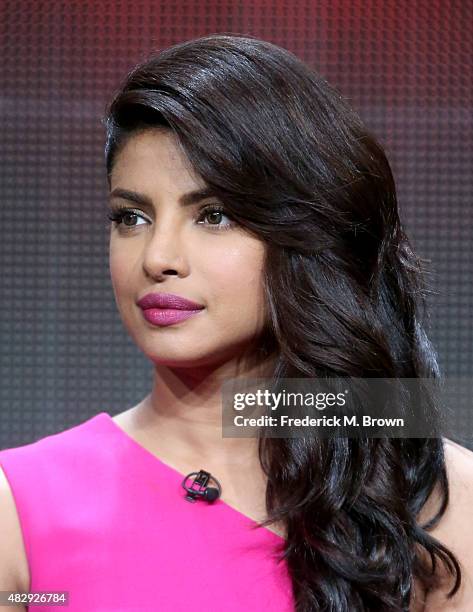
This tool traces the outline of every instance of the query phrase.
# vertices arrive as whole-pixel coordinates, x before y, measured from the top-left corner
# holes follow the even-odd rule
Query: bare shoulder
[[[425,612],[470,612],[473,608],[473,452],[466,448],[446,438],[443,438],[447,473],[449,484],[449,503],[445,512],[439,523],[430,533],[449,549],[456,557],[460,565],[462,577],[460,588],[450,600],[445,597],[453,584],[452,578],[447,587],[427,595]]]
[[[2,536],[0,539],[0,590],[25,591],[29,591],[29,571],[27,557],[24,545],[23,537],[19,519],[14,499],[11,488],[4,471],[0,464],[0,529]]]

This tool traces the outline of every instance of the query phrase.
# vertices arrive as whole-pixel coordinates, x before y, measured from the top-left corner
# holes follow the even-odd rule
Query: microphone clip
[[[182,487],[186,490],[187,494],[184,499],[194,504],[197,499],[203,499],[208,502],[212,503],[221,496],[221,485],[210,473],[204,470],[200,470],[199,472],[193,472],[187,475],[181,483]],[[209,480],[213,480],[216,484],[218,488],[212,487],[208,487]],[[194,479],[193,483],[189,486],[187,486],[187,482],[193,475],[197,475]]]

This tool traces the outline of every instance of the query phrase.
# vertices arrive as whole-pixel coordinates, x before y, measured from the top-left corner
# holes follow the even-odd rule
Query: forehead
[[[178,139],[170,129],[161,127],[152,127],[134,133],[128,137],[117,153],[110,177],[111,183],[129,187],[130,181],[137,182],[159,182],[173,184],[179,189],[187,190],[206,187],[202,178],[197,175],[180,145]],[[127,185],[121,184],[126,181]]]

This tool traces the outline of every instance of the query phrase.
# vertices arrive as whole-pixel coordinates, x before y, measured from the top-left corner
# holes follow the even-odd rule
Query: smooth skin
[[[249,378],[269,374],[275,356],[258,355],[259,338],[268,320],[263,289],[263,274],[266,246],[258,237],[252,236],[223,212],[216,212],[208,206],[224,206],[213,196],[184,206],[184,196],[207,187],[203,180],[195,174],[172,133],[161,129],[151,129],[132,137],[117,156],[111,176],[110,192],[112,208],[124,206],[135,211],[110,229],[110,272],[116,303],[125,327],[135,343],[154,365],[152,392],[136,406],[114,417],[116,423],[148,450],[182,473],[189,473],[202,466],[217,477],[222,486],[222,500],[249,516],[263,518],[265,479],[258,459],[256,438],[222,438],[222,383],[231,378]],[[150,292],[167,292],[190,299],[204,306],[200,313],[175,325],[158,328],[146,321],[136,301]],[[146,206],[123,196],[124,191],[137,194],[150,202]]]
[[[180,203],[184,194],[206,187],[201,178],[196,176],[171,132],[154,128],[132,136],[117,156],[111,177],[110,194],[121,192],[121,196],[112,196],[110,205],[131,208],[120,224],[113,222],[110,231],[110,270],[115,299],[124,326],[135,343],[154,364],[152,391],[139,404],[115,416],[115,423],[155,456],[184,474],[201,467],[216,475],[222,486],[222,500],[254,520],[264,519],[265,478],[258,459],[256,438],[223,438],[221,420],[221,386],[228,378],[248,378],[269,375],[275,356],[259,355],[256,340],[267,322],[263,289],[265,246],[262,241],[246,232],[223,213],[200,210],[205,206],[223,204],[213,197],[185,206]],[[411,608],[412,612],[466,612],[473,607],[473,535],[469,529],[473,505],[473,453],[444,438],[451,491],[451,504],[442,522],[432,533],[457,554],[464,570],[464,586],[453,601],[446,603],[437,596],[423,605],[418,594]],[[30,578],[20,525],[11,491],[0,468],[0,590],[28,590]],[[202,312],[180,323],[166,327],[155,327],[145,320],[136,302],[148,292],[174,293],[205,305]],[[123,191],[132,192],[147,199],[148,205],[124,198]],[[285,536],[283,525],[272,525],[271,530]],[[433,498],[420,517],[428,516]]]

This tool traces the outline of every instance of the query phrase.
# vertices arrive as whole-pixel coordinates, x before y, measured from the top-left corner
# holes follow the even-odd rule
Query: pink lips
[[[141,298],[137,303],[143,311],[144,318],[153,325],[166,326],[174,324],[183,321],[192,316],[200,312],[205,308],[202,305],[177,295],[165,293],[150,293]]]

